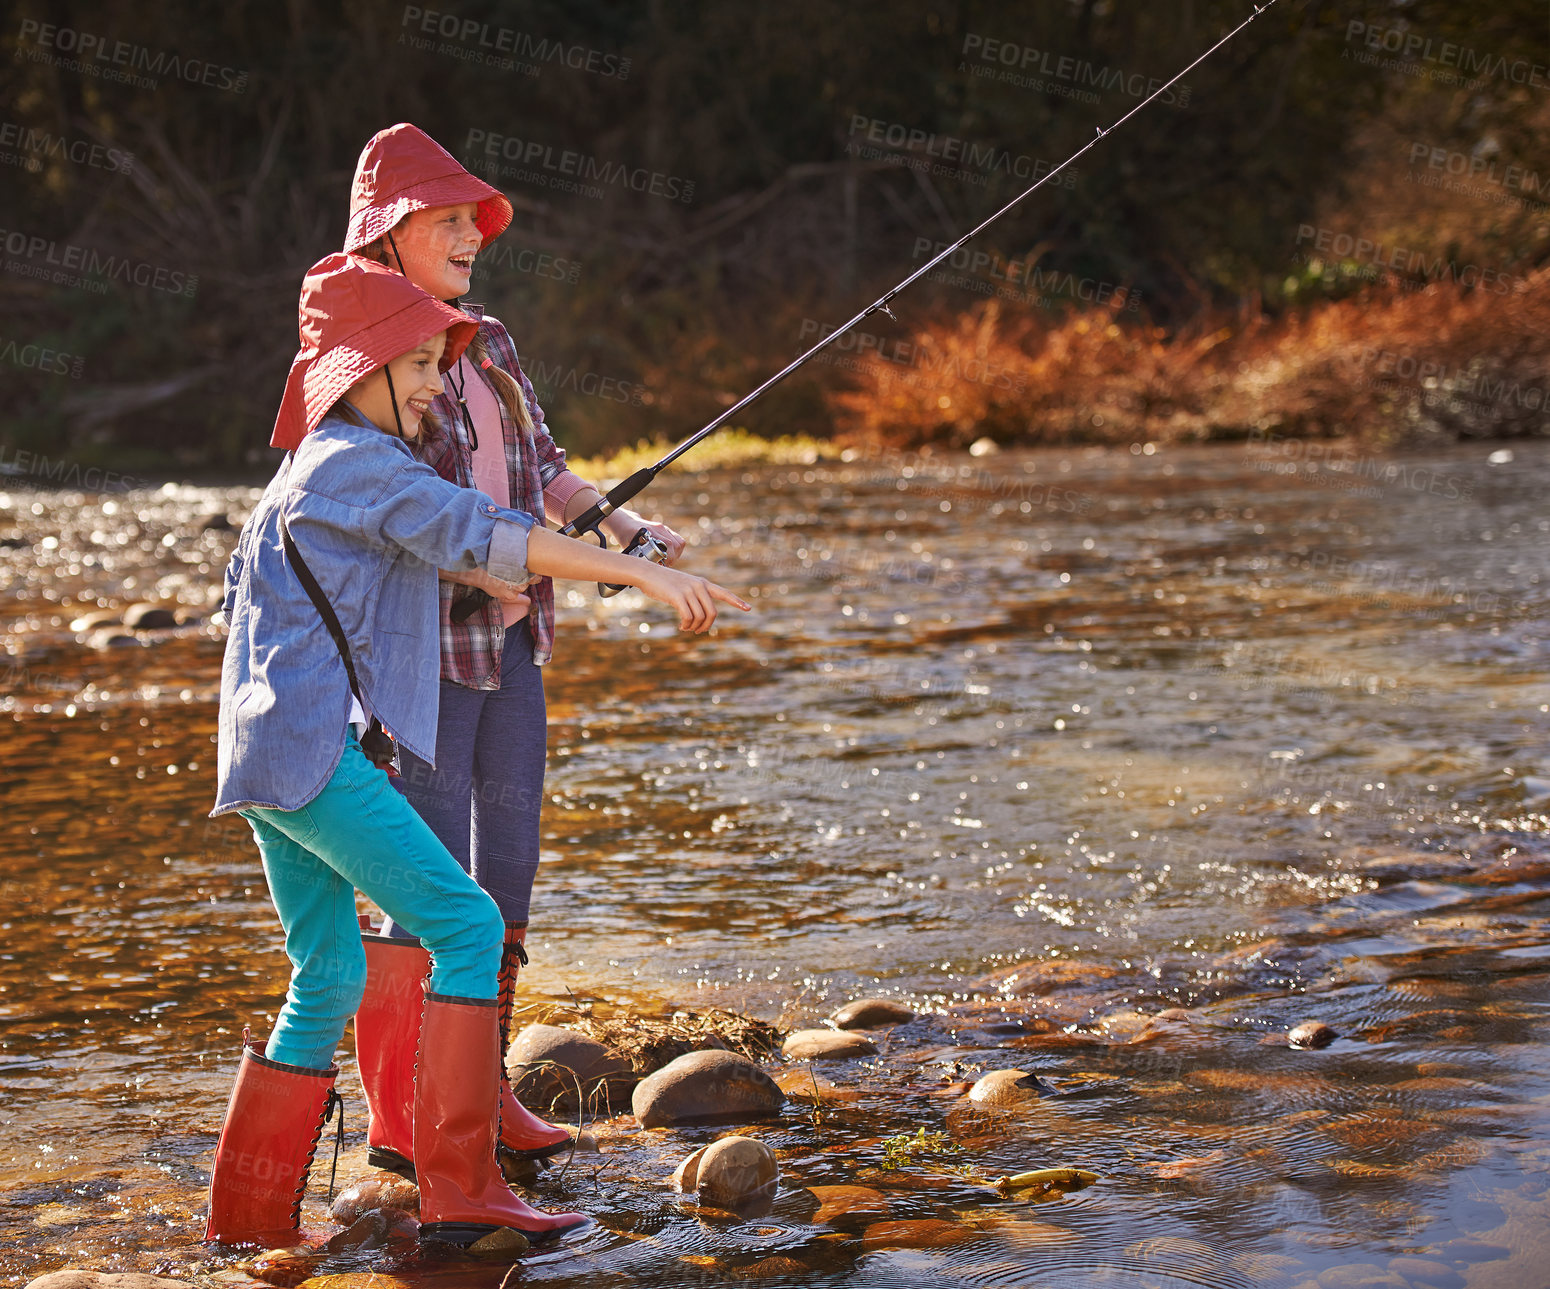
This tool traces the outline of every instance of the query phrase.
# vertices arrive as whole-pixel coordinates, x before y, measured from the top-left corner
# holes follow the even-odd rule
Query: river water
[[[772,1214],[742,1223],[695,1213],[665,1187],[677,1159],[721,1130],[637,1133],[626,1119],[596,1125],[607,1154],[537,1184],[539,1202],[584,1206],[600,1225],[524,1266],[523,1283],[677,1285],[756,1277],[771,1285],[1550,1285],[1550,846],[1548,445],[1471,445],[1420,456],[1312,455],[1294,446],[862,457],[664,477],[650,498],[695,543],[691,563],[756,604],[708,638],[679,638],[658,606],[562,587],[559,642],[549,675],[551,777],[524,1002],[648,1013],[726,1007],[796,1028],[861,995],[895,994],[923,1013],[871,1061],[821,1071],[853,1097],[752,1128],[780,1154],[783,1190]],[[285,964],[256,853],[241,820],[209,821],[221,634],[207,620],[225,559],[256,488],[187,486],[108,494],[41,492],[0,480],[5,809],[0,1018],[0,1273],[19,1282],[62,1265],[216,1275],[236,1256],[199,1249],[203,1185],[244,1025],[264,1033],[284,992]],[[889,1193],[892,1217],[952,1223],[933,1248],[815,1221],[805,1186],[861,1181]],[[1093,1091],[979,1119],[955,1098],[956,1082],[1004,1066]],[[185,626],[94,649],[68,625],[88,609],[147,600],[182,604]],[[499,1284],[505,1270],[439,1266],[390,1249],[335,1259],[321,1273],[381,1272],[375,1284]],[[1100,1183],[1037,1203],[984,1190],[983,1180],[1055,1163],[1093,1168]],[[884,1169],[879,1139],[924,1128],[947,1153]],[[1291,1050],[1276,1037],[1303,1020],[1325,1021],[1340,1037],[1322,1051]],[[341,1084],[354,1112],[343,1171],[357,1158],[365,1119],[347,1052]],[[325,1167],[314,1169],[308,1218],[322,1219]]]

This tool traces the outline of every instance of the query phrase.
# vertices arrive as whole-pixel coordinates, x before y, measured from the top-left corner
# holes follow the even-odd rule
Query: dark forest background
[[[341,244],[354,159],[371,133],[400,119],[418,123],[467,164],[510,166],[487,176],[512,196],[517,219],[482,267],[473,293],[508,323],[563,445],[585,450],[689,432],[923,261],[921,243],[952,240],[1027,184],[1012,170],[1060,160],[1139,101],[1137,86],[1170,76],[1252,10],[1244,0],[717,4],[532,2],[215,4],[22,0],[0,18],[0,246],[1,444],[144,469],[229,469],[260,464],[295,338],[295,295],[305,268]],[[1543,0],[1279,0],[1232,43],[1079,162],[1073,182],[1048,184],[983,238],[992,264],[919,284],[866,328],[889,356],[815,364],[741,419],[758,433],[863,434],[914,441],[1054,440],[1152,433],[1211,439],[1263,429],[1330,435],[1393,421],[1439,433],[1528,433],[1544,429],[1544,409],[1498,393],[1461,418],[1426,412],[1423,383],[1380,398],[1385,353],[1418,356],[1436,343],[1448,374],[1545,383],[1542,310],[1550,234],[1550,6]],[[906,360],[918,381],[901,399],[888,393],[900,352],[944,356],[956,345],[1020,368],[1017,399],[986,389],[950,414],[952,374]],[[552,187],[567,149],[647,187],[604,181],[579,194]],[[118,83],[79,66],[84,38],[121,50],[148,83]],[[1236,374],[1302,361],[1278,398],[1243,406]],[[95,251],[96,278],[73,285],[38,276],[72,248]],[[1041,288],[994,300],[1012,266],[1037,266]],[[950,138],[1006,163],[934,165]],[[933,144],[890,146],[888,127],[935,137]],[[1348,388],[1368,390],[1361,418],[1341,417]]]

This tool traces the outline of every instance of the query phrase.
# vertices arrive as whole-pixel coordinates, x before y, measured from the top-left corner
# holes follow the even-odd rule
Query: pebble
[[[853,1001],[840,1008],[831,1018],[833,1024],[841,1030],[870,1029],[907,1022],[915,1018],[915,1012],[906,1006],[894,1000],[883,998],[867,998]]]
[[[1288,1031],[1287,1040],[1289,1046],[1295,1049],[1316,1049],[1328,1046],[1338,1035],[1331,1027],[1320,1021],[1304,1021]]]
[[[362,1214],[345,1229],[330,1237],[324,1246],[326,1252],[333,1254],[349,1250],[368,1250],[382,1247],[386,1242],[391,1223],[390,1216],[379,1209]]]
[[[859,1033],[819,1028],[795,1031],[786,1039],[782,1049],[782,1055],[789,1059],[815,1060],[832,1059],[852,1059],[878,1053],[878,1048],[871,1039]]]
[[[742,1267],[725,1269],[738,1278],[756,1279],[780,1276],[799,1281],[812,1276],[812,1269],[805,1264],[787,1256],[775,1255]]]
[[[862,1234],[862,1248],[866,1251],[889,1248],[926,1249],[950,1247],[970,1239],[974,1233],[959,1224],[940,1219],[922,1219],[876,1223],[867,1227]]]
[[[393,1209],[417,1214],[419,1210],[419,1190],[415,1184],[389,1172],[376,1171],[347,1188],[336,1197],[330,1211],[331,1218],[340,1225],[349,1226],[363,1215],[374,1210]]]
[[[777,1114],[784,1104],[784,1094],[764,1070],[745,1058],[726,1051],[699,1051],[682,1055],[638,1083],[632,1096],[632,1111],[642,1127],[668,1126],[687,1121],[733,1116],[765,1117]]]
[[[106,1273],[82,1270],[64,1270],[50,1273],[28,1282],[26,1289],[182,1289],[193,1282],[138,1273]]]
[[[548,1109],[578,1110],[578,1080],[582,1097],[594,1102],[601,1093],[610,1105],[621,1100],[637,1081],[629,1059],[587,1035],[559,1026],[532,1024],[520,1031],[507,1050],[506,1065],[513,1088],[524,1102]]]
[[[243,1263],[236,1264],[238,1269],[246,1271],[261,1280],[280,1289],[293,1289],[309,1278],[321,1257],[320,1251],[299,1245],[285,1248],[270,1249]]]
[[[127,607],[122,616],[122,622],[125,627],[135,631],[156,630],[176,627],[178,624],[175,612],[165,606],[152,603],[137,603]]]
[[[515,1229],[502,1227],[493,1231],[467,1246],[466,1251],[468,1255],[481,1260],[514,1260],[529,1250],[530,1242],[523,1233]]]
[[[673,1178],[675,1188],[682,1192],[697,1191],[703,1203],[734,1211],[773,1198],[779,1173],[777,1161],[771,1149],[761,1141],[744,1136],[731,1136],[719,1140],[696,1151],[683,1161]]]
[[[140,642],[132,633],[119,626],[108,626],[92,631],[86,642],[92,649],[103,650],[111,648],[137,646]]]
[[[1007,1107],[1027,1105],[1040,1100],[1040,1081],[1038,1076],[1024,1070],[1005,1069],[990,1071],[983,1075],[970,1087],[968,1095],[971,1101],[982,1105]]]
[[[87,633],[104,627],[122,625],[120,612],[109,609],[98,609],[87,613],[73,620],[70,625],[70,631],[78,633]]]
[[[858,1101],[863,1097],[859,1089],[840,1087],[819,1074],[810,1066],[793,1066],[773,1072],[772,1078],[789,1099],[821,1104],[839,1104]]]

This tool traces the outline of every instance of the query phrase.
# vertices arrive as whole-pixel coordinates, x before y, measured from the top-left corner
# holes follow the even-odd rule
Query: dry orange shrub
[[[1205,441],[1271,434],[1302,438],[1355,436],[1382,443],[1433,436],[1499,436],[1538,433],[1550,428],[1550,269],[1540,269],[1507,295],[1436,282],[1419,289],[1374,289],[1267,319],[1257,313],[1214,314],[1173,332],[1147,324],[1122,323],[1114,310],[1096,308],[1054,319],[1004,314],[996,301],[915,332],[909,350],[869,356],[857,366],[852,384],[829,395],[838,426],[851,439],[905,446],[939,443],[961,445],[986,436],[1003,443]]]

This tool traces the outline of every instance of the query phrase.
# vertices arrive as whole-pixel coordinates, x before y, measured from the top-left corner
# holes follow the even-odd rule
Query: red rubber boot
[[[513,1193],[505,1183],[495,1158],[498,1135],[499,1028],[496,1001],[449,997],[426,992],[416,1071],[414,1118],[414,1149],[420,1192],[420,1239],[464,1247],[502,1226],[519,1230],[535,1243],[592,1220],[582,1213],[550,1213],[533,1208]]]
[[[308,1173],[323,1126],[339,1099],[333,1089],[337,1068],[314,1070],[271,1061],[262,1055],[263,1043],[250,1043],[245,1033],[243,1055],[216,1149],[205,1242],[283,1247],[300,1241],[299,1216]]]
[[[515,998],[515,989],[520,966],[526,966],[528,961],[525,945],[527,923],[507,923],[498,982],[498,1007],[501,1061],[500,1078],[500,1145],[503,1150],[523,1159],[542,1159],[561,1152],[569,1146],[571,1139],[567,1130],[549,1123],[525,1108],[514,1094],[505,1067],[505,1054],[510,1042],[510,1030]]]
[[[430,970],[430,955],[418,942],[363,933],[370,927],[363,917],[362,941],[367,960],[367,983],[354,1023],[359,1070],[369,1111],[367,1162],[371,1167],[390,1170],[414,1181],[413,1146],[414,1063],[426,981]]]

